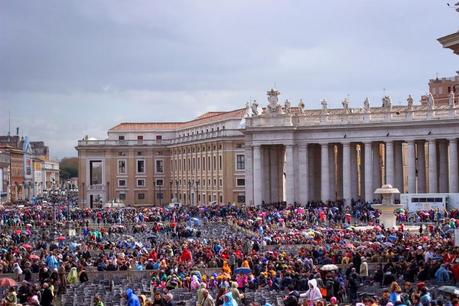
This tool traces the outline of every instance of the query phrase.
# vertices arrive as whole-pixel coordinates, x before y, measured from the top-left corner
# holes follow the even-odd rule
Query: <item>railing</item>
[[[334,111],[335,113],[324,114],[319,112],[307,112],[303,114],[290,114],[268,115],[262,115],[250,118],[246,118],[246,127],[295,126],[334,125],[372,123],[422,121],[429,120],[454,119],[458,118],[458,113],[459,107],[449,107],[446,105],[433,109],[429,109],[424,106],[419,106],[410,110],[407,108],[395,108],[391,110],[378,109],[377,111],[365,112],[361,109],[354,109],[347,113],[341,112],[336,114],[336,109],[329,111]]]

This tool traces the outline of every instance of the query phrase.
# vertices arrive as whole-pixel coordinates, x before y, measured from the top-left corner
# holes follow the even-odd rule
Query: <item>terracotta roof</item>
[[[221,112],[208,112],[190,121],[184,122],[153,122],[127,123],[127,122],[118,124],[108,131],[118,131],[141,130],[173,130],[178,129],[189,128],[200,125],[230,119],[242,119],[245,113],[245,109],[238,109],[233,111]]]

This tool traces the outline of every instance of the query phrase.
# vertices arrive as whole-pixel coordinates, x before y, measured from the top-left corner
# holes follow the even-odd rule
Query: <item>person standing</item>
[[[104,306],[104,304],[101,299],[100,295],[96,294],[94,298],[94,306]]]
[[[50,288],[49,287],[48,283],[44,283],[43,286],[43,291],[41,296],[40,305],[43,306],[51,306],[54,298],[53,294]]]

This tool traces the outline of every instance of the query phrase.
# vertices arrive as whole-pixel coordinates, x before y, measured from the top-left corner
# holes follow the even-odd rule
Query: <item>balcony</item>
[[[105,190],[104,185],[99,184],[97,185],[90,185],[88,190],[91,191],[103,191]]]

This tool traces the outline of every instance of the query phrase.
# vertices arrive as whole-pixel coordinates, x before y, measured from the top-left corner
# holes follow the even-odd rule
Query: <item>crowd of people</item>
[[[0,209],[0,271],[18,282],[12,286],[4,285],[4,305],[52,305],[73,285],[91,282],[91,275],[107,271],[141,271],[151,280],[149,295],[138,294],[128,287],[125,296],[127,305],[171,305],[177,302],[174,298],[174,290],[187,289],[195,294],[197,306],[257,304],[261,302],[249,300],[251,292],[273,292],[281,297],[284,305],[329,305],[362,303],[366,305],[457,305],[457,300],[451,297],[443,298],[436,290],[441,285],[454,285],[459,278],[459,252],[454,246],[454,230],[459,224],[458,211],[436,211],[422,212],[431,223],[417,225],[416,230],[408,229],[402,224],[397,228],[386,228],[378,223],[378,212],[365,203],[355,200],[348,208],[338,202],[331,203],[312,202],[305,205],[289,205],[278,203],[256,207],[241,207],[233,205],[218,205],[210,207],[179,207],[79,209],[62,201],[56,204],[43,202],[38,205]],[[94,296],[94,304],[100,306],[104,303],[102,296]],[[400,211],[396,214],[401,221],[406,212]]]

